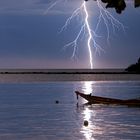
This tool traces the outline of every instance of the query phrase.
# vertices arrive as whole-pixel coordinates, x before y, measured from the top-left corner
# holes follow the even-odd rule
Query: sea
[[[11,75],[6,74],[4,75],[0,75],[0,140],[140,140],[140,107],[132,107],[117,105],[102,105],[104,104],[85,105],[86,100],[80,98],[77,100],[75,93],[76,89],[77,90],[86,94],[90,94],[98,96],[114,98],[121,99],[125,99],[140,98],[140,80],[133,78],[132,80],[133,75],[125,75],[125,79],[120,77],[113,79],[113,78],[108,80],[108,75],[100,75],[100,80],[96,80],[95,75],[80,75],[80,77],[85,76],[84,80],[76,80],[77,76],[66,79],[70,76],[64,75],[51,75],[51,78],[47,78],[47,74],[43,80],[43,73],[41,81],[41,77],[35,74],[22,75]],[[84,125],[84,121],[88,121],[88,125]]]

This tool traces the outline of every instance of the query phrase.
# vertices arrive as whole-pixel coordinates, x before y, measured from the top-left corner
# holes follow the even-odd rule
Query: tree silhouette
[[[100,0],[104,3],[106,3],[106,8],[115,8],[116,12],[119,14],[121,14],[124,9],[125,11],[126,5],[126,1],[128,0]],[[140,5],[140,0],[132,0],[134,1],[134,5],[135,7],[139,7]],[[89,1],[87,0],[86,0],[84,1]]]
[[[131,65],[127,68],[125,70],[129,72],[138,73],[140,73],[140,58],[139,58],[137,63]]]
[[[138,64],[140,64],[140,57],[138,60]]]
[[[104,3],[106,3],[106,8],[115,8],[116,12],[120,14],[126,7],[126,4],[124,0],[100,0]]]

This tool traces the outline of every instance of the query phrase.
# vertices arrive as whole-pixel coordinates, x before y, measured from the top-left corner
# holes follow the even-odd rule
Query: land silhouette
[[[127,72],[138,73],[140,74],[140,57],[137,62],[138,63],[132,64],[129,66],[127,66],[129,67],[125,69]]]

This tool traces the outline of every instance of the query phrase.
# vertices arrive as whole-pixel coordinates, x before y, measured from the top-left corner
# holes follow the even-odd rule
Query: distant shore
[[[126,71],[122,72],[62,72],[64,71],[60,72],[41,72],[43,71],[38,72],[40,71],[36,72],[37,71],[30,72],[26,72],[22,71],[18,72],[14,71],[16,72],[4,71],[6,72],[0,72],[0,74],[135,74],[140,75],[140,74],[133,72],[124,72]]]
[[[0,83],[31,83],[46,82],[65,81],[140,81],[140,74],[138,74],[126,72],[122,70],[83,70],[44,70],[25,70],[21,69],[23,70],[0,70]]]
[[[133,72],[128,72],[124,70],[126,69],[0,69],[0,74],[136,74]]]

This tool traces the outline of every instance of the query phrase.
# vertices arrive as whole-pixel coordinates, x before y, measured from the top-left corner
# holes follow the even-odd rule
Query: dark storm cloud
[[[41,14],[42,11],[42,14],[45,9],[45,5],[42,4],[42,5],[38,3],[40,1],[36,0],[3,0],[5,1],[0,1],[0,14]]]
[[[55,2],[55,0],[54,1],[52,0],[2,0],[4,1],[0,1],[0,14],[15,14],[22,15],[20,14],[25,15],[26,13],[26,15],[31,14],[38,15],[36,14],[43,15],[45,11],[46,11],[49,6]],[[74,6],[73,4],[73,0],[72,1],[68,1],[68,4],[64,4],[67,2],[64,2],[58,1],[57,5],[52,8],[50,12],[50,13],[57,14],[65,14],[69,13],[70,9]],[[74,2],[77,3],[77,2],[78,1]],[[47,14],[49,14],[48,12]]]
[[[43,4],[47,4],[53,1],[51,0],[40,0],[36,3]]]
[[[53,48],[55,47],[54,41],[53,40],[57,41],[57,36],[56,31],[58,30],[52,30],[51,28],[52,20],[54,19],[50,18],[46,18],[42,16],[1,16],[1,20],[4,22],[0,24],[1,30],[0,35],[1,45],[1,49],[0,53],[2,56],[4,52],[11,53],[9,54],[26,55],[39,55],[41,56],[47,54],[51,56],[52,52],[58,51],[57,48]],[[58,28],[57,26],[54,28]]]

